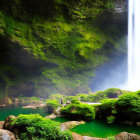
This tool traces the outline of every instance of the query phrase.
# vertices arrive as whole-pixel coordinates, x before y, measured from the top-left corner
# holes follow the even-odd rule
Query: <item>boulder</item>
[[[73,140],[84,140],[82,136],[74,132],[72,132],[72,134]]]
[[[3,129],[10,130],[12,130],[14,126],[12,125],[11,124],[13,120],[17,118],[18,117],[16,117],[12,115],[10,116],[8,116],[5,121],[3,125]]]
[[[15,135],[11,132],[7,130],[1,129],[0,130],[0,140],[16,140]]]
[[[132,133],[123,132],[119,133],[119,134],[115,136],[115,140],[140,140],[140,136],[136,134]]]
[[[140,126],[140,122],[136,122],[136,125],[139,126]]]
[[[72,132],[72,134],[73,140],[108,140],[105,138],[99,138],[86,136],[82,136],[74,132]]]
[[[45,117],[47,119],[54,119],[58,116],[53,113]]]
[[[27,109],[25,108],[30,109],[28,108],[32,109],[34,109],[38,108],[34,105],[27,105],[29,106],[24,106],[21,108]]]
[[[81,124],[85,124],[85,122],[83,121],[67,121],[69,122],[62,123],[60,126],[61,131],[67,130],[72,128],[76,126]]]
[[[4,121],[0,121],[0,129],[4,129],[3,128]]]

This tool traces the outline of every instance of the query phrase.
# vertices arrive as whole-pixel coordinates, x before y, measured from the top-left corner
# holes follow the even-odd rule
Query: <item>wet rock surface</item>
[[[76,126],[81,124],[85,124],[85,122],[83,121],[67,121],[69,122],[62,123],[60,127],[61,129],[61,131],[67,130],[72,128]]]
[[[0,140],[16,140],[14,133],[11,132],[7,130],[1,129],[0,130]]]
[[[0,121],[0,129],[2,129],[4,124],[4,121]]]
[[[56,119],[54,118],[59,117],[53,113],[45,117],[47,119]]]
[[[115,140],[140,140],[140,136],[136,134],[132,133],[123,132],[119,133],[119,134],[115,136]]]

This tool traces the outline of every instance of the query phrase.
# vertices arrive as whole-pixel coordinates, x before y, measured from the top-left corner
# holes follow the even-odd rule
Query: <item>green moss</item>
[[[98,0],[90,1],[92,0],[68,1],[62,0],[48,1],[42,0],[43,1],[34,0],[30,0],[29,4],[22,0],[13,0],[12,2],[8,0],[5,2],[0,2],[0,35],[6,38],[13,43],[19,46],[28,52],[28,54],[32,54],[35,60],[40,60],[44,61],[46,65],[40,67],[39,69],[33,71],[39,71],[40,73],[38,77],[34,77],[31,81],[35,84],[36,92],[41,95],[45,93],[47,97],[52,93],[72,94],[73,95],[79,93],[84,93],[89,91],[89,87],[90,79],[94,77],[95,75],[93,71],[100,65],[109,59],[105,52],[104,47],[105,43],[111,40],[116,40],[108,35],[102,30],[98,26],[95,22],[97,18],[103,14],[104,12],[114,8],[114,0]],[[111,27],[111,29],[116,29],[113,35],[115,36],[119,31],[115,27]],[[28,77],[21,79],[27,82]]]
[[[72,140],[72,136],[70,132],[68,131],[61,132],[60,129],[60,123],[53,121],[49,119],[46,119],[37,114],[28,115],[24,115],[20,114],[15,120],[13,120],[12,124],[17,128],[19,132],[18,135],[20,140],[26,139],[27,140],[34,140],[38,139],[39,140],[43,140],[47,139],[54,140],[58,139],[59,140]]]
[[[65,117],[76,120],[84,120],[89,121],[95,119],[95,110],[93,106],[87,104],[81,103],[75,100],[72,100],[71,104],[65,107],[62,107],[61,109],[61,113],[63,117]]]
[[[55,109],[56,109],[60,106],[61,106],[58,100],[47,100],[46,102],[47,106],[51,107]]]

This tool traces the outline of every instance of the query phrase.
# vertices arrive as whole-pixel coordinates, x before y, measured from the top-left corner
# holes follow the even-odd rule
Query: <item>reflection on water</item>
[[[20,105],[14,104],[16,105],[11,105],[3,107],[0,107],[0,121],[6,120],[4,119],[10,115],[13,115],[18,116],[20,114],[31,114],[32,113],[33,114],[38,113],[43,116],[43,117],[48,115],[45,109],[45,108],[30,109],[29,108],[27,109],[23,109],[22,106],[24,105]]]
[[[139,134],[140,136],[140,127],[128,125],[120,124],[108,124],[103,121],[95,120],[96,121],[89,122],[83,125],[80,125],[70,130],[73,132],[75,132],[84,136],[100,137],[105,138],[111,136],[113,136],[121,132],[126,132]]]

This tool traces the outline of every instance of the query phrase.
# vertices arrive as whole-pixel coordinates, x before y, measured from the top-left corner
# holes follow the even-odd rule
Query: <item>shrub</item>
[[[108,124],[109,123],[113,123],[115,121],[115,117],[111,115],[112,116],[108,116],[107,119]]]
[[[70,100],[75,99],[79,100],[79,97],[77,96],[65,96],[64,99],[65,104],[67,101],[72,101]]]
[[[63,100],[64,96],[65,95],[57,94],[51,94],[49,97],[49,98],[54,99],[56,99],[60,101]]]
[[[80,97],[81,102],[82,101],[85,101],[90,102],[90,100],[89,95],[85,94],[77,94],[76,96]]]
[[[60,105],[61,107],[61,105],[58,100],[54,99],[56,100],[46,100],[47,108],[48,112],[51,113],[55,111],[53,110],[56,110]]]
[[[90,94],[89,97],[91,102],[99,102],[104,99],[106,99],[106,96],[103,91],[98,91],[98,92]]]
[[[61,132],[60,129],[60,123],[53,121],[49,119],[46,119],[42,117],[38,114],[24,115],[20,114],[13,122],[13,125],[15,125],[15,128],[19,131],[18,136],[20,140],[52,140],[72,140],[72,136],[70,132],[68,131]]]
[[[58,100],[46,100],[47,107],[48,106],[49,106],[55,109],[56,109],[60,106],[61,106]]]
[[[106,90],[105,89],[104,94],[105,94],[107,98],[118,98],[119,95],[123,94],[123,91],[121,89],[117,88],[110,88]]]
[[[80,104],[80,101],[76,99],[72,99],[71,102],[71,104]]]
[[[118,111],[118,115],[119,115],[121,119],[126,119],[126,118],[131,121],[139,121],[140,117],[140,91],[136,91],[138,92],[133,92],[125,94],[119,97],[118,102],[117,100],[116,106]]]
[[[96,115],[98,119],[98,115],[100,119],[105,119],[106,121],[106,118],[108,123],[113,123],[115,119],[116,118],[113,119],[114,116],[115,118],[117,113],[116,108],[116,103],[117,99],[104,99],[103,101],[102,99],[102,104],[96,107],[97,111],[97,115]]]
[[[80,120],[84,120],[89,121],[95,119],[95,110],[93,106],[83,103],[77,102],[73,101],[75,102],[73,102],[69,105],[65,107],[61,108],[61,113],[63,117],[66,117],[72,119]]]

